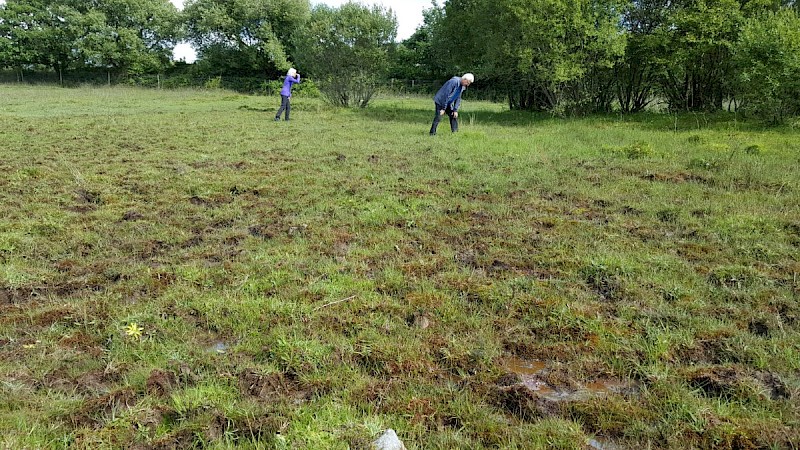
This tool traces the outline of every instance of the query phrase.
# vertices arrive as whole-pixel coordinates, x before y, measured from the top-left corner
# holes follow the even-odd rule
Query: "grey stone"
[[[407,450],[404,444],[398,437],[394,430],[388,428],[372,445],[374,450]]]

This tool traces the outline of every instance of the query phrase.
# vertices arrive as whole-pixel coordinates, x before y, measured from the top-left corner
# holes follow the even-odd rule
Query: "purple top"
[[[295,78],[287,75],[285,78],[282,90],[281,89],[280,95],[284,96],[291,97],[291,89],[293,84],[300,82],[300,78],[298,74]]]

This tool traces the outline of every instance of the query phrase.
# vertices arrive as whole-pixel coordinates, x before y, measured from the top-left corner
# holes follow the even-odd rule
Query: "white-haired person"
[[[282,114],[285,110],[285,120],[290,121],[290,115],[291,107],[290,103],[292,87],[295,84],[300,82],[300,78],[299,74],[295,68],[290,68],[286,75],[282,89],[280,93],[282,101],[281,100],[281,105],[275,117],[274,121],[280,121],[281,112]]]
[[[469,72],[460,77],[456,76],[447,81],[440,89],[435,96],[434,100],[436,111],[430,131],[431,136],[436,135],[438,125],[443,115],[447,114],[450,119],[451,131],[454,133],[458,131],[458,112],[461,102],[461,96],[464,90],[474,82],[474,75]]]

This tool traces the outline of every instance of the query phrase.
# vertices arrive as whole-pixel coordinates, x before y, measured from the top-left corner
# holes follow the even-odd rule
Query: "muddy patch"
[[[640,178],[647,181],[677,183],[681,183],[692,182],[710,185],[713,185],[713,180],[711,180],[702,176],[685,172],[678,172],[674,173],[658,173],[642,175]]]
[[[0,287],[0,304],[6,304],[13,303],[13,299],[15,296],[15,291],[4,287]]]
[[[735,395],[740,385],[742,376],[735,368],[719,366],[702,368],[688,374],[688,382],[693,388],[697,389],[707,396],[712,397],[731,397]]]
[[[0,286],[0,305],[7,304],[16,304],[50,298],[70,298],[86,290],[98,291],[103,289],[102,283],[97,280],[90,280],[86,281],[68,281],[42,285],[30,286],[14,289]]]
[[[271,403],[283,399],[293,399],[297,401],[301,401],[306,399],[307,393],[299,388],[298,384],[293,380],[286,377],[280,373],[274,373],[266,374],[261,372],[256,369],[245,369],[238,376],[240,390],[246,395],[257,399],[261,401]]]
[[[250,227],[249,227],[248,231],[250,235],[256,238],[267,240],[272,239],[275,235],[277,231],[266,225],[255,225]]]
[[[770,372],[759,372],[756,377],[764,386],[769,394],[769,397],[773,400],[790,399],[792,398],[792,394],[790,390],[777,374]]]
[[[150,374],[146,382],[146,393],[160,397],[168,395],[179,386],[178,376],[174,372],[155,369]]]
[[[122,217],[122,221],[136,221],[144,219],[144,215],[134,210],[129,210],[124,213]]]
[[[75,190],[75,194],[78,201],[86,204],[99,205],[103,205],[103,200],[100,192],[92,191],[82,188]]]
[[[510,386],[498,387],[495,391],[494,396],[494,402],[514,416],[527,421],[533,421],[543,418],[560,415],[563,411],[561,401],[550,398],[537,391],[533,391],[521,384],[514,384]]]
[[[212,208],[215,206],[213,201],[195,195],[189,198],[189,202],[194,205],[208,208]]]
[[[167,435],[153,442],[149,448],[153,450],[168,450],[188,448],[195,448],[195,443],[199,441],[195,435],[195,433],[187,429],[182,429]]]
[[[103,348],[100,340],[82,331],[78,331],[60,339],[58,343],[62,348],[66,348],[86,352],[95,357],[100,357],[103,353]]]
[[[495,402],[512,414],[524,420],[532,420],[565,413],[569,403],[594,399],[609,395],[618,395],[634,393],[636,389],[631,383],[613,379],[600,379],[585,383],[579,383],[566,379],[551,369],[545,361],[533,360],[511,357],[503,361],[502,366],[506,373],[496,381]]]
[[[88,401],[87,401],[82,408],[70,415],[70,421],[77,427],[95,425],[100,423],[112,413],[118,413],[128,409],[135,404],[136,399],[136,395],[133,389],[129,388],[124,388]]]
[[[770,328],[766,321],[762,320],[752,320],[748,325],[748,330],[753,334],[760,337],[770,337]]]

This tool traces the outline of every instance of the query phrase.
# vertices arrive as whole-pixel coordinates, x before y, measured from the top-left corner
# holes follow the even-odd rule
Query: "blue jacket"
[[[434,102],[438,105],[446,108],[450,103],[452,106],[451,110],[457,111],[460,106],[461,100],[461,95],[465,89],[467,88],[461,85],[461,77],[455,76],[446,82],[437,93],[434,98]],[[455,96],[454,100],[451,99]]]
[[[283,87],[280,93],[283,96],[291,97],[291,89],[293,84],[301,82],[299,75],[294,78],[287,75],[284,81]]]

